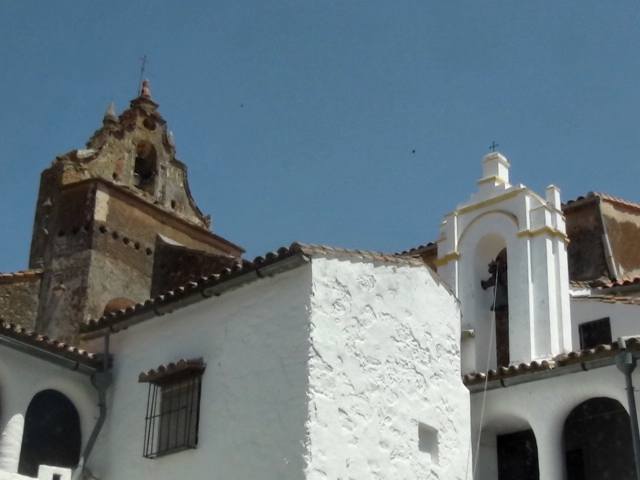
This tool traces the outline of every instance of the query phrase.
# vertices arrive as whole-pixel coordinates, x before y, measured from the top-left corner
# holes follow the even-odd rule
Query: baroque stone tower
[[[173,137],[150,94],[149,83],[145,80],[138,98],[131,101],[130,108],[117,117],[112,103],[108,108],[101,128],[87,141],[87,149],[72,151],[57,157],[42,174],[36,209],[29,264],[31,271],[41,271],[40,291],[35,324],[36,331],[64,341],[75,341],[80,323],[109,311],[126,307],[177,287],[193,277],[212,273],[237,261],[244,250],[210,231],[210,217],[203,215],[194,202],[188,188],[186,166],[176,158]]]

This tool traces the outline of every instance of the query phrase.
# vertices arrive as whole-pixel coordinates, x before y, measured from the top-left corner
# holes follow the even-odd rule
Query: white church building
[[[489,480],[520,479],[567,480],[638,479],[637,397],[630,385],[640,382],[634,365],[640,352],[640,329],[635,320],[640,305],[640,241],[640,205],[598,193],[562,205],[558,188],[550,185],[542,196],[519,184],[510,184],[508,160],[497,151],[484,157],[477,191],[446,215],[437,242],[394,255],[296,243],[251,261],[240,258],[241,248],[210,232],[210,224],[191,200],[182,164],[176,158],[172,138],[145,83],[139,97],[118,118],[111,107],[85,150],[73,150],[43,173],[29,271],[0,274],[0,480],[145,479],[198,478],[288,480],[414,479]],[[63,212],[79,198],[91,198],[81,224]]]

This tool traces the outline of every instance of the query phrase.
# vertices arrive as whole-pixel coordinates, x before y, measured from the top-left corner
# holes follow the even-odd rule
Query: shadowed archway
[[[567,417],[564,427],[564,438],[567,480],[597,480],[608,479],[623,480],[636,478],[632,440],[629,416],[624,407],[616,400],[604,397],[598,397],[587,400],[575,407]]]
[[[79,461],[81,446],[81,435],[79,415],[73,403],[63,394],[55,390],[49,389],[40,392],[34,396],[26,412],[24,429],[18,471],[22,475],[36,477],[40,464],[70,468],[75,467]]]

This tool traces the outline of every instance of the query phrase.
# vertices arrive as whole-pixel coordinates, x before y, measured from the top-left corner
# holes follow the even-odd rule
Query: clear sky
[[[138,93],[141,57],[147,55],[152,94],[174,134],[178,157],[188,165],[191,192],[202,211],[213,216],[213,231],[244,247],[249,259],[295,241],[388,252],[402,251],[435,240],[442,217],[471,195],[481,174],[480,162],[494,140],[511,163],[511,183],[523,183],[540,193],[551,183],[560,187],[565,201],[596,190],[638,202],[640,103],[640,6],[637,1],[567,0],[504,1],[374,0],[62,1],[0,0],[0,215],[1,234],[0,271],[26,269],[39,174],[57,155],[81,147],[101,124],[103,113],[111,100],[120,114]]]

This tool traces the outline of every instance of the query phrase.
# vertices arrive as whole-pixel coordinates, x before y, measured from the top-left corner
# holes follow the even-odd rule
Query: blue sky
[[[400,251],[435,240],[442,217],[475,190],[482,159],[494,139],[512,164],[511,179],[542,193],[548,184],[560,186],[565,201],[596,190],[638,202],[640,101],[640,5],[631,1],[442,1],[281,0],[53,2],[0,0],[0,221],[0,271],[26,269],[39,174],[59,154],[81,147],[99,126],[108,103],[113,101],[119,114],[137,94],[141,56],[146,55],[153,97],[173,132],[179,158],[188,165],[191,191],[202,211],[212,215],[214,231],[247,249],[247,259],[296,241],[389,252]]]

